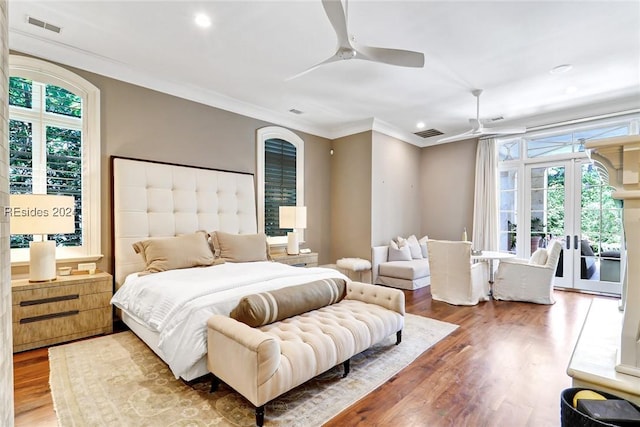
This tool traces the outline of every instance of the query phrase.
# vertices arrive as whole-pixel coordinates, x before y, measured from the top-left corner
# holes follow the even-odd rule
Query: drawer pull
[[[32,300],[21,301],[19,306],[30,306],[50,303],[70,300],[79,299],[79,294],[73,294],[71,295],[67,295],[47,298]]]
[[[38,316],[36,316],[20,319],[20,324],[24,324],[57,318],[71,316],[79,314],[79,310],[73,310],[69,311],[49,314]]]

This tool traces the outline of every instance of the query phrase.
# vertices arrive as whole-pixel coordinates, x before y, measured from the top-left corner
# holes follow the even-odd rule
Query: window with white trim
[[[100,255],[100,143],[99,116],[99,89],[89,82],[68,70],[37,59],[11,55],[9,62],[10,73],[9,93],[9,189],[11,194],[49,194],[73,196],[75,200],[75,232],[48,236],[49,240],[56,240],[57,258],[61,260],[81,259],[98,259]],[[22,235],[12,235],[11,240],[11,257],[13,263],[28,261],[28,242],[42,236]]]
[[[258,230],[266,233],[270,244],[286,244],[287,240],[286,234],[290,229],[280,229],[279,224],[279,206],[304,206],[304,141],[294,133],[287,129],[280,127],[272,126],[259,129],[257,133],[257,170],[258,192]],[[300,239],[304,240],[303,230],[300,230]]]

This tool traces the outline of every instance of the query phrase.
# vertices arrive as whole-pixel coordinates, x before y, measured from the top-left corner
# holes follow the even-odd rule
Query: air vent
[[[443,132],[440,131],[436,129],[427,129],[429,130],[425,130],[418,132],[414,134],[423,138],[427,138],[437,136],[443,135]]]
[[[60,33],[61,29],[62,28],[38,19],[28,16],[27,18],[27,22],[32,25],[51,31],[56,33]]]
[[[288,111],[294,114],[298,114],[297,115],[303,114],[303,112],[294,108],[293,108]]]
[[[492,122],[501,121],[499,120],[504,120],[504,117],[502,116],[496,116],[498,117],[491,118],[490,121]]]

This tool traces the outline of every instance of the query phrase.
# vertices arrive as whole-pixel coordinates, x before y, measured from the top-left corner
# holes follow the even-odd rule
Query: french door
[[[521,256],[529,256],[538,248],[548,246],[551,241],[560,240],[563,249],[556,273],[555,286],[612,294],[621,294],[621,274],[623,270],[624,250],[621,203],[611,197],[612,189],[606,180],[601,179],[597,168],[586,158],[525,165],[524,194],[524,228],[517,230]]]

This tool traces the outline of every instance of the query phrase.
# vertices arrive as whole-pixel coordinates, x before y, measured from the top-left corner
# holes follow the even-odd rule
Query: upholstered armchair
[[[529,260],[513,258],[501,260],[496,273],[493,288],[493,298],[500,300],[522,301],[543,304],[555,304],[553,293],[553,283],[556,269],[562,248],[560,241],[553,241],[548,248],[536,250]]]
[[[459,241],[442,241],[429,239],[427,243],[428,248],[431,277],[430,291],[431,289],[432,299],[455,305],[476,305],[480,301],[488,301],[489,289],[487,263],[483,262],[471,264],[471,242]]]

